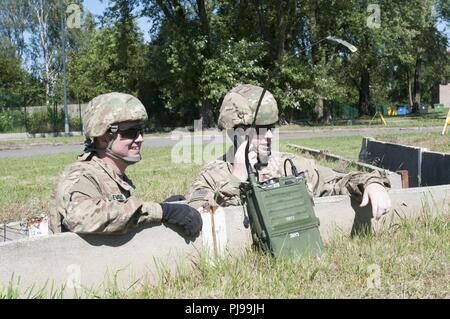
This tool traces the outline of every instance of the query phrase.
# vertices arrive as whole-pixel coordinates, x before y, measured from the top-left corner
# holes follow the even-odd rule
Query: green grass
[[[437,132],[431,132],[429,133],[412,134],[390,135],[380,135],[376,136],[376,139],[383,141],[412,146],[428,148],[432,151],[450,153],[450,135],[442,135]]]
[[[277,260],[248,248],[246,252],[239,256],[227,256],[210,260],[202,254],[194,262],[185,261],[180,264],[177,274],[161,270],[157,282],[152,284],[147,280],[132,282],[126,287],[119,287],[114,275],[99,288],[82,292],[78,297],[89,298],[264,298],[450,298],[450,241],[446,240],[450,237],[450,215],[431,216],[424,212],[417,217],[394,222],[387,218],[375,234],[351,238],[347,234],[337,233],[325,246],[324,255],[319,258],[305,258],[301,259],[287,258]],[[64,291],[53,288],[28,289],[23,295],[19,294],[20,283],[0,288],[0,298],[59,298],[64,296]]]
[[[24,139],[14,140],[10,140],[0,141],[0,151],[3,150],[22,148],[33,146],[46,145],[52,145],[77,144],[81,144],[85,141],[83,136],[59,136],[57,137],[37,137]]]
[[[375,235],[351,239],[347,235],[337,234],[325,247],[325,254],[319,259],[311,259],[295,260],[291,258],[276,261],[266,256],[250,251],[239,258],[226,257],[212,265],[204,261],[197,264],[193,271],[167,278],[155,287],[145,286],[135,291],[134,297],[159,298],[208,298],[212,297],[227,298],[383,298],[425,298],[450,297],[450,271],[448,264],[450,257],[450,242],[442,239],[450,237],[450,221],[447,214],[434,218],[424,215],[419,218],[411,220],[405,220],[398,226],[387,225]],[[381,282],[379,288],[369,289],[367,285],[371,265],[379,266]],[[127,293],[121,297],[130,297]]]
[[[56,178],[65,166],[75,161],[77,153],[64,153],[55,155],[0,159],[0,222],[9,222],[22,219],[48,211],[51,193],[55,184]],[[200,166],[196,165],[182,165],[171,163],[170,147],[163,148],[156,148],[144,149],[142,153],[143,160],[137,164],[128,168],[127,174],[137,186],[135,195],[147,201],[161,201],[173,194],[186,194],[190,185]]]
[[[54,155],[37,156],[22,158],[10,158],[0,159],[0,222],[9,222],[19,220],[48,211],[50,198],[56,179],[65,166],[75,161],[77,153],[66,153]],[[173,194],[186,194],[192,181],[200,168],[201,164],[176,164],[171,162],[171,147],[164,147],[160,148],[145,148],[142,152],[143,161],[128,168],[127,173],[137,187],[134,194],[143,200],[152,201],[161,201]],[[354,136],[346,138],[319,138],[304,140],[292,140],[280,142],[281,151],[293,151],[285,146],[290,142],[312,147],[320,145],[334,153],[344,156],[357,156],[361,142],[361,137]],[[335,146],[341,144],[340,149]]]
[[[292,149],[287,147],[287,144],[294,144],[311,148],[328,151],[330,153],[342,156],[351,159],[357,159],[360,151],[362,140],[362,136],[339,136],[337,137],[325,137],[306,139],[288,139],[280,141],[280,150],[283,151],[292,152]]]
[[[77,144],[83,144],[84,140],[85,140],[84,136],[75,135],[77,136],[52,136],[40,137],[40,136],[21,139],[9,140],[0,141],[0,151],[3,150],[25,148],[32,146],[47,145],[54,145]],[[146,133],[146,137],[170,136],[170,133],[156,132]]]

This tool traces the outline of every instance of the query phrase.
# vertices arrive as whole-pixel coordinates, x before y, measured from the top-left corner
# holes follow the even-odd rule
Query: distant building
[[[447,107],[450,107],[450,83],[449,83],[445,85],[440,84],[439,86],[435,86],[433,90],[433,104],[441,104]]]
[[[450,84],[448,81],[447,83],[434,86],[432,90],[432,103],[435,104],[441,104],[447,107],[450,107]],[[450,56],[450,49],[448,49],[447,52]]]

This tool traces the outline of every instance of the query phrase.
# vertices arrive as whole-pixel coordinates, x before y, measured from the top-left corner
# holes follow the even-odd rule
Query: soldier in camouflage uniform
[[[52,197],[52,203],[50,211],[50,228],[56,233],[63,231],[70,231],[78,233],[105,234],[123,234],[135,226],[151,223],[164,222],[180,226],[186,236],[197,236],[201,229],[202,221],[199,212],[190,206],[186,204],[145,202],[130,194],[134,188],[132,181],[124,173],[129,165],[139,162],[141,158],[140,149],[143,142],[143,130],[147,115],[145,108],[139,100],[131,95],[120,93],[110,93],[98,96],[90,101],[84,113],[84,132],[87,139],[85,152],[79,157],[77,162],[66,167],[58,179]]]
[[[366,206],[370,201],[372,205],[373,215],[377,220],[390,209],[391,203],[386,188],[390,186],[388,179],[377,172],[368,173],[354,172],[347,174],[340,173],[328,168],[317,165],[313,160],[287,153],[277,153],[271,151],[272,129],[278,121],[278,111],[277,104],[272,94],[266,90],[259,110],[255,124],[257,128],[256,132],[252,132],[249,128],[253,121],[257,105],[263,90],[261,87],[246,84],[235,87],[225,96],[221,106],[218,122],[219,128],[228,130],[228,134],[234,141],[234,145],[223,158],[208,164],[202,169],[192,184],[188,197],[189,204],[200,211],[220,206],[234,206],[241,205],[239,185],[247,181],[248,177],[245,161],[245,148],[247,143],[244,134],[239,134],[237,128],[249,135],[250,142],[248,159],[250,164],[257,170],[259,182],[263,182],[272,178],[284,176],[284,169],[283,164],[286,158],[290,158],[299,171],[304,173],[310,194],[315,197],[348,194],[357,200],[361,201],[361,206]]]

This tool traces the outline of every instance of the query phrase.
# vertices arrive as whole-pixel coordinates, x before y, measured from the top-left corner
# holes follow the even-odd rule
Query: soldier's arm
[[[377,171],[371,172],[352,172],[347,174],[338,172],[330,168],[319,165],[312,159],[307,159],[296,156],[294,162],[300,171],[305,170],[307,180],[310,184],[315,197],[337,195],[346,195],[348,194],[361,201],[365,188],[372,183],[377,183],[387,188],[390,187],[390,183],[388,179]]]
[[[229,165],[225,162],[217,161],[207,165],[205,168],[203,168],[193,182],[189,191],[187,198],[188,204],[197,209],[205,208],[206,209],[219,206],[236,206],[240,205],[239,188],[241,181],[231,173]]]
[[[63,201],[65,216],[63,216],[62,224],[70,231],[77,233],[104,234],[121,234],[125,233],[130,229],[139,225],[148,223],[161,221],[162,215],[162,208],[158,203],[144,202],[132,196],[123,201],[112,199],[102,195],[93,181],[83,176],[65,192]]]

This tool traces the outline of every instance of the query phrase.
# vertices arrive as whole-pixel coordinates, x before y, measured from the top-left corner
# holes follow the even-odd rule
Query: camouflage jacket
[[[94,155],[90,160],[79,161],[66,167],[59,177],[54,190],[50,207],[50,227],[54,233],[69,231],[80,233],[122,234],[131,228],[142,224],[161,221],[162,215],[162,208],[158,203],[144,202],[130,194],[134,186],[126,175],[121,176],[117,174],[99,158]]]
[[[346,174],[337,172],[329,168],[318,165],[314,160],[287,153],[274,153],[269,160],[268,166],[258,171],[260,181],[264,181],[276,177],[284,176],[284,160],[290,158],[299,171],[305,174],[307,185],[310,195],[316,197],[336,195],[350,195],[357,200],[361,201],[365,187],[371,183],[378,183],[386,187],[390,187],[389,180],[376,171],[370,173],[362,172],[354,172]],[[232,174],[233,165],[222,160],[217,160],[204,166],[192,184],[187,197],[189,204],[195,208],[221,206],[236,206],[241,205],[239,186],[242,182]],[[287,165],[288,174],[290,174],[290,165]]]

